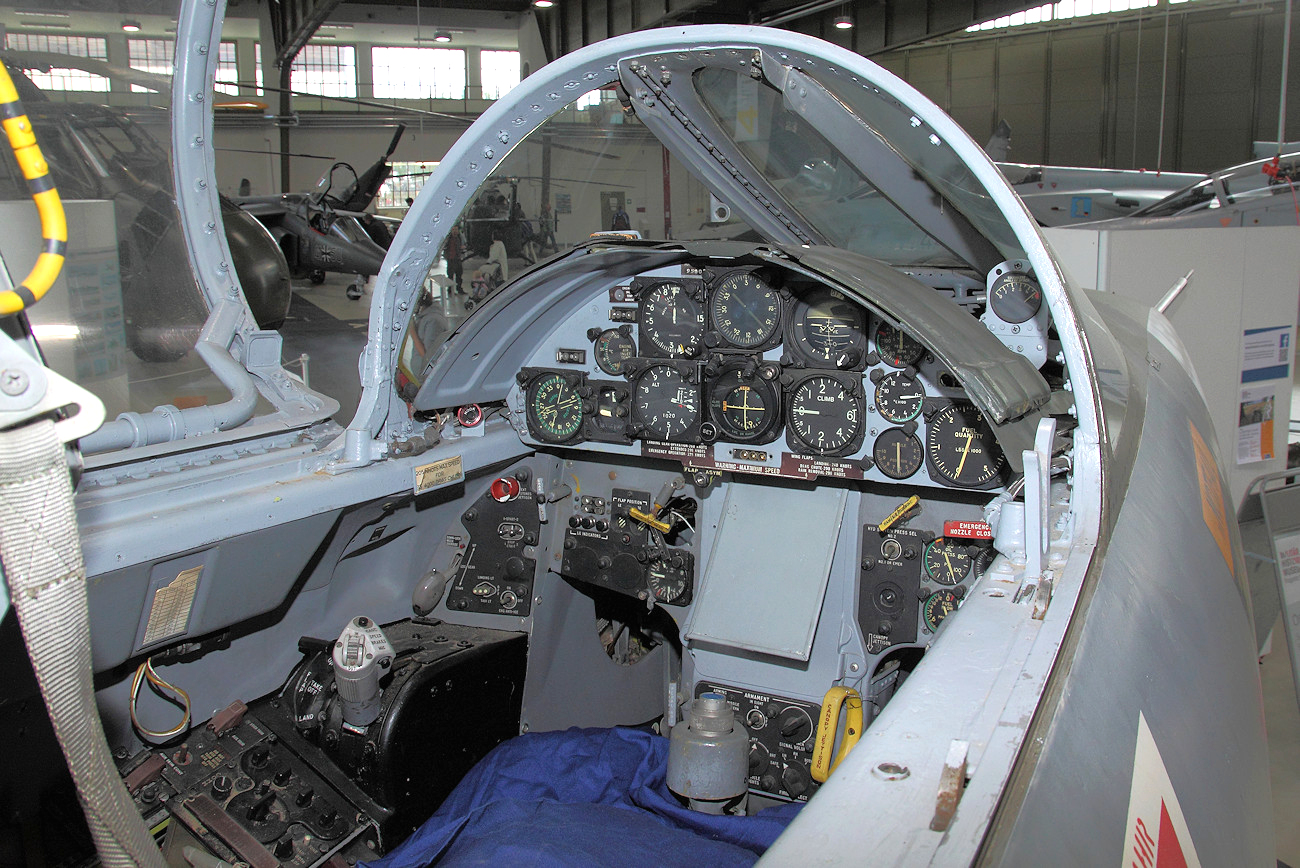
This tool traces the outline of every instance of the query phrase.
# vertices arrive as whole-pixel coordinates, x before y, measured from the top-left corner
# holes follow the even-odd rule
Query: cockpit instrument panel
[[[507,409],[525,441],[590,451],[668,459],[695,471],[724,471],[800,479],[832,477],[981,490],[996,489],[1006,482],[1007,463],[992,429],[967,396],[957,377],[902,325],[867,308],[830,285],[772,263],[717,266],[709,260],[649,270],[596,291],[593,300],[554,329],[520,372]],[[986,325],[1007,325],[1006,338],[1041,337],[1030,326],[1047,327],[1031,276],[1007,270],[995,301],[1003,317],[1026,319],[1014,325],[985,310]],[[965,296],[937,303],[964,304]]]

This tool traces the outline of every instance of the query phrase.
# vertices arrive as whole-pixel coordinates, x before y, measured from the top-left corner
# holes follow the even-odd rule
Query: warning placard
[[[1219,547],[1231,574],[1235,575],[1224,497],[1218,469],[1212,453],[1194,425],[1189,421],[1190,436],[1194,447],[1204,520]]]

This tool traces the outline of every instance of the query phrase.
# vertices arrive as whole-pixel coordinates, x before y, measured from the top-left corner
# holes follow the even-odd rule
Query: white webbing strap
[[[71,485],[63,446],[51,421],[41,421],[0,433],[0,559],[27,648],[52,724],[74,780],[103,866],[165,868],[164,860],[127,793],[113,763],[94,699],[85,570],[77,532]]]

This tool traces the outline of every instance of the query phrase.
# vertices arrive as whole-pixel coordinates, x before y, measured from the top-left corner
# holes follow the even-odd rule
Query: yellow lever
[[[863,710],[861,696],[852,688],[836,686],[826,692],[822,705],[811,771],[812,778],[819,783],[825,782],[833,771],[860,739],[863,728]],[[841,707],[847,703],[848,712],[845,723],[845,731],[839,750],[832,758]]]

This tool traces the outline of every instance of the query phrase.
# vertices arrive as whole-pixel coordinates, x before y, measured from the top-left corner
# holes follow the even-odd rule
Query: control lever
[[[381,696],[380,679],[390,671],[394,655],[392,647],[384,633],[373,620],[359,615],[348,623],[334,644],[332,662],[338,694],[341,701],[344,721],[352,726],[365,727],[379,717]]]

